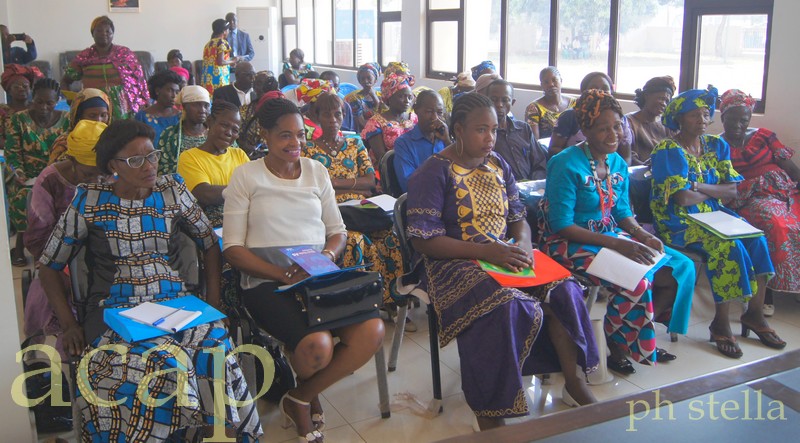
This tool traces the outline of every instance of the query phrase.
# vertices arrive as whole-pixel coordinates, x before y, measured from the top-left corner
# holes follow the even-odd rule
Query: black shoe
[[[607,367],[612,370],[618,373],[625,375],[629,375],[635,373],[636,371],[632,364],[628,359],[623,357],[621,360],[614,361],[611,357],[607,357]]]
[[[656,360],[658,363],[662,363],[671,361],[676,360],[677,356],[661,348],[656,348]]]

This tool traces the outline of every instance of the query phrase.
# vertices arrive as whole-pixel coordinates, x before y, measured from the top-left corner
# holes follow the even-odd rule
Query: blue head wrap
[[[358,69],[358,73],[364,72],[368,72],[372,73],[376,81],[380,78],[381,70],[381,66],[376,63],[372,62],[361,65]]]
[[[718,94],[718,89],[710,85],[707,90],[696,89],[685,91],[677,96],[669,102],[662,116],[662,124],[667,128],[677,131],[680,129],[676,118],[680,115],[691,111],[695,109],[705,107],[709,109],[710,116],[713,117],[715,111]]]
[[[479,78],[483,71],[487,69],[491,69],[495,72],[497,70],[495,66],[492,61],[486,60],[475,66],[471,68],[472,77],[475,81]]]

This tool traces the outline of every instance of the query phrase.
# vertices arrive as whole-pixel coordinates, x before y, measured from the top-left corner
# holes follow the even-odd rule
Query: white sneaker
[[[772,317],[774,314],[775,309],[773,304],[764,304],[762,309],[764,317]]]

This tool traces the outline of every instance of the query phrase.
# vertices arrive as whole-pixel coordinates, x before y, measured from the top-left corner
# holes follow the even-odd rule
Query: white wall
[[[133,50],[144,50],[152,53],[156,61],[165,61],[168,50],[175,48],[180,49],[187,60],[199,60],[202,56],[202,49],[209,39],[213,20],[224,17],[227,12],[235,12],[237,7],[266,7],[278,5],[278,0],[239,0],[231,1],[209,0],[140,0],[140,13],[108,13],[108,0],[2,0],[0,4],[0,17],[13,33],[26,32],[36,40],[39,59],[51,61],[54,72],[58,72],[58,53],[70,50],[81,50],[93,44],[89,29],[91,21],[97,16],[108,15],[116,25],[114,43],[126,46]]]

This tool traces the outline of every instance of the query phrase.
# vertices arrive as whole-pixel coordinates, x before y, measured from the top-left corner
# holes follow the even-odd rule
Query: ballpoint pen
[[[501,240],[496,236],[494,234],[490,233],[487,232],[486,234],[488,237],[496,242],[503,244],[510,245],[514,244],[515,240],[516,239],[511,238],[509,241],[505,242]]]
[[[181,306],[183,307],[176,308],[171,312],[153,322],[151,326],[157,326],[164,322],[167,318],[185,308],[187,306]]]

